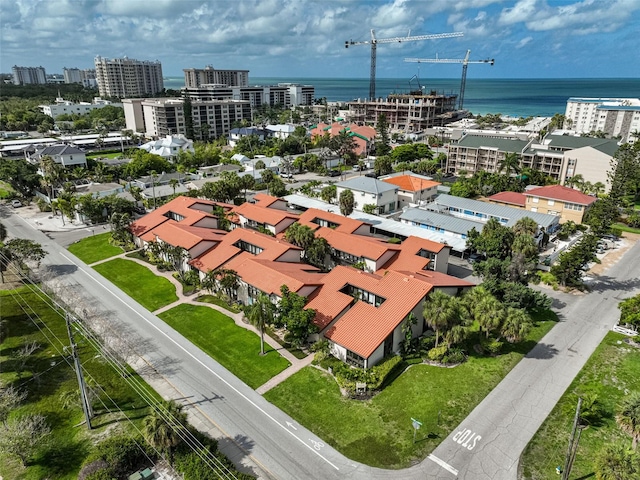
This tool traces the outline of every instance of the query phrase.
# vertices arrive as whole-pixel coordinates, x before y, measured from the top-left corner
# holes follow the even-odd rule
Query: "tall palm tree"
[[[640,439],[640,392],[635,392],[624,400],[616,416],[616,420],[621,429],[632,436],[632,448],[635,450]]]
[[[424,318],[427,325],[434,330],[436,336],[435,347],[438,347],[440,332],[443,330],[447,330],[455,318],[456,310],[453,298],[440,290],[437,290],[430,294],[427,300],[424,304],[423,311]]]
[[[176,188],[179,184],[179,182],[177,179],[173,178],[171,180],[170,178],[169,184],[173,189],[173,195],[177,194],[176,193]]]
[[[530,330],[532,326],[530,316],[522,309],[510,307],[506,311],[504,321],[501,326],[500,332],[509,342],[514,343],[521,341]]]
[[[496,298],[489,294],[477,303],[474,309],[474,317],[478,322],[481,330],[485,332],[487,339],[491,332],[502,325],[505,312],[500,302]]]
[[[504,158],[500,161],[499,165],[498,172],[504,172],[507,177],[511,176],[511,174],[516,174],[521,171],[520,160],[516,152],[507,152]]]
[[[251,306],[248,313],[248,319],[251,324],[259,330],[261,339],[261,350],[260,355],[265,355],[264,346],[264,332],[265,326],[273,321],[274,310],[274,306],[267,295],[261,293],[256,300]]]

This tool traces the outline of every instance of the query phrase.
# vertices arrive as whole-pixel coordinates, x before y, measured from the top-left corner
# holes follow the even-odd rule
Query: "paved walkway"
[[[218,305],[198,301],[194,299],[195,293],[188,296],[184,294],[182,285],[177,279],[173,277],[173,272],[169,271],[160,271],[149,263],[137,258],[127,257],[132,252],[124,252],[124,253],[93,263],[88,266],[92,267],[107,262],[116,258],[120,258],[134,262],[147,268],[156,275],[165,278],[173,284],[176,290],[178,300],[156,310],[151,313],[158,315],[179,305],[184,304],[189,304],[198,306],[211,308],[220,312],[234,320],[235,324],[260,336],[259,331],[247,321],[243,313],[234,313]],[[256,393],[263,394],[276,386],[306,366],[310,365],[314,356],[313,354],[308,355],[303,359],[298,359],[291,353],[274,339],[268,335],[264,335],[264,342],[283,357],[289,361],[290,366],[256,389]]]

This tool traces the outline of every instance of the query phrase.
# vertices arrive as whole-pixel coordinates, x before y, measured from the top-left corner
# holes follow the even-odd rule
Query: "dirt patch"
[[[624,232],[620,242],[620,246],[614,249],[608,250],[602,259],[600,264],[594,265],[589,271],[590,274],[597,275],[601,275],[610,267],[618,262],[622,257],[640,238],[640,234]]]

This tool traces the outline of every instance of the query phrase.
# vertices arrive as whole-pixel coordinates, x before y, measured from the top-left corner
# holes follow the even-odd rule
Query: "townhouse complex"
[[[518,157],[521,169],[528,168],[541,171],[562,184],[574,176],[582,175],[584,181],[604,183],[606,191],[610,188],[607,176],[612,159],[619,146],[618,140],[551,134],[546,136],[541,140],[536,139],[524,140],[480,136],[469,133],[456,142],[450,144],[445,172],[458,175],[462,173],[472,174],[480,171],[499,172],[506,155],[514,152]]]
[[[316,310],[314,321],[318,333],[310,340],[327,339],[335,356],[348,363],[362,367],[372,367],[385,356],[398,351],[405,336],[401,329],[410,317],[418,321],[411,327],[414,337],[422,334],[425,327],[422,315],[423,303],[432,291],[439,290],[454,295],[472,287],[471,283],[446,274],[450,246],[409,235],[401,244],[388,243],[387,239],[373,233],[372,224],[314,208],[299,212],[292,211],[287,201],[258,193],[254,203],[233,206],[196,198],[178,197],[133,223],[131,229],[138,247],[146,247],[151,242],[161,242],[184,248],[188,255],[182,268],[196,270],[202,278],[210,271],[233,270],[239,279],[232,295],[241,304],[252,304],[260,294],[265,294],[276,304],[280,301],[282,285],[307,299],[305,308]],[[305,262],[305,252],[299,247],[287,242],[284,234],[295,222],[312,228],[316,237],[325,239],[330,248],[322,270]],[[232,231],[221,230],[213,208],[221,208],[232,221]],[[438,271],[432,267],[440,264]]]

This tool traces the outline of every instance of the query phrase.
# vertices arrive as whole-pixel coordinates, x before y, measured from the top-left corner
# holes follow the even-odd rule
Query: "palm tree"
[[[474,317],[478,322],[481,330],[485,332],[487,339],[491,332],[502,325],[505,312],[500,302],[496,298],[489,294],[477,303],[474,309]]]
[[[509,307],[506,312],[501,328],[500,333],[511,343],[515,343],[522,340],[530,330],[532,326],[530,316],[522,309]]]
[[[182,412],[183,407],[174,401],[162,401],[155,406],[151,414],[144,419],[143,428],[143,432],[145,437],[154,447],[163,452],[168,453],[171,458],[174,449],[181,441],[180,429],[183,429],[186,422],[186,413]]]
[[[638,477],[640,473],[640,466],[635,454],[627,449],[623,444],[609,444],[602,449],[598,454],[595,459],[594,465],[597,479],[602,480],[631,480]]]
[[[261,350],[260,355],[265,355],[264,346],[264,330],[266,325],[272,322],[274,313],[274,307],[268,296],[262,293],[261,292],[255,302],[250,307],[247,318],[251,324],[259,330],[261,339]]]
[[[640,437],[640,392],[635,392],[624,400],[616,416],[616,420],[621,429],[632,436],[632,447],[635,451]]]
[[[434,330],[436,336],[435,347],[438,347],[439,338],[441,330],[447,330],[455,318],[456,310],[453,299],[454,298],[439,290],[437,290],[432,293],[424,304],[423,311],[424,318],[427,325]]]
[[[517,152],[507,152],[504,158],[500,161],[499,165],[498,172],[504,172],[507,177],[511,176],[511,174],[515,174],[519,173],[521,169],[520,165],[520,161]]]
[[[169,184],[173,189],[173,195],[177,194],[176,193],[176,188],[179,184],[179,182],[177,179],[173,178],[171,180],[170,178]]]

